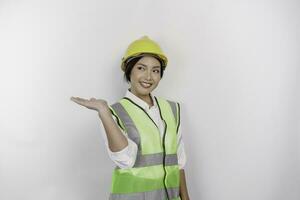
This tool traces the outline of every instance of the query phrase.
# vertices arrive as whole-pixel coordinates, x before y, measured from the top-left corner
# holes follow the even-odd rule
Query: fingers
[[[80,104],[81,105],[85,106],[86,101],[87,100],[82,98],[76,97],[71,97],[70,99],[76,103]]]
[[[79,100],[79,98],[77,97],[72,97],[69,99],[75,102]]]
[[[97,99],[92,97],[93,98],[87,99],[86,99],[78,97],[73,97],[73,96],[69,99],[71,100],[78,104],[90,109],[92,109],[98,111],[99,105],[101,106],[101,102],[100,99],[98,103]]]
[[[96,100],[96,98],[84,99],[85,98],[76,97],[72,97],[69,99],[80,105],[84,106],[88,108],[91,108],[92,102],[92,101]]]
[[[69,99],[72,100],[77,100],[86,101],[88,100],[83,98],[77,97],[73,97],[73,96]],[[90,100],[96,100],[96,98],[90,98]]]
[[[86,101],[86,99],[78,97],[71,97],[70,99],[74,101],[74,100],[77,101]]]

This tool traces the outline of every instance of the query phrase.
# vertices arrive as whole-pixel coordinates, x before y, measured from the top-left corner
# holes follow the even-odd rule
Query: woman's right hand
[[[78,97],[73,97],[73,95],[70,99],[76,103],[90,109],[95,110],[99,113],[100,111],[105,110],[109,110],[109,108],[107,103],[108,102],[102,99],[98,99],[92,98],[88,99],[90,100]]]

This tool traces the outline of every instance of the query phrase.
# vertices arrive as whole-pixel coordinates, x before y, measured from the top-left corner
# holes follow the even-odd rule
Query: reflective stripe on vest
[[[157,126],[147,113],[139,106],[126,97],[111,106],[112,113],[116,116],[120,128],[124,129],[129,138],[137,144],[138,148],[137,156],[134,166],[128,169],[121,169],[117,166],[114,170],[112,182],[112,189],[110,197],[111,200],[135,199],[154,200],[179,199],[179,170],[177,156],[177,132],[180,121],[179,112],[179,104],[174,102],[154,97],[159,107],[160,114],[166,126],[164,136],[165,143],[162,143],[159,130]]]
[[[148,166],[157,165],[161,164],[163,162],[163,158],[164,154],[163,153],[159,153],[153,154],[143,155],[139,152],[137,153],[140,155],[137,155],[135,163],[133,167],[144,167]],[[177,154],[167,154],[169,155],[165,155],[165,164],[166,166],[173,165],[177,165],[178,163],[178,159]],[[120,169],[117,165],[116,168],[116,169]]]

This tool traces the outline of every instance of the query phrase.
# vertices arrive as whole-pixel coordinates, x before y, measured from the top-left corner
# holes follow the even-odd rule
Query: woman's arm
[[[106,100],[102,99],[98,99],[94,98],[86,99],[78,97],[73,97],[72,95],[71,100],[78,104],[86,107],[93,110],[97,111],[99,116],[101,120],[107,136],[108,145],[110,150],[113,152],[119,151],[123,149],[127,146],[128,146],[128,141],[127,139],[121,131],[116,123],[113,118]]]
[[[181,200],[189,200],[189,198],[186,182],[184,169],[180,169],[180,196]]]
[[[112,152],[116,152],[121,150],[128,146],[128,141],[127,139],[121,131],[120,129],[114,120],[113,121],[112,115],[109,109],[109,107],[102,109],[98,112],[98,114],[101,120],[107,136],[107,139],[109,148]]]

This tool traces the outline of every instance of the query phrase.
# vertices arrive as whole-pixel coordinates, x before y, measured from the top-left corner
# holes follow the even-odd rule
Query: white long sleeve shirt
[[[112,152],[109,148],[106,134],[104,128],[105,127],[102,127],[102,131],[104,140],[109,156],[114,163],[118,166],[123,169],[130,168],[132,168],[135,162],[138,148],[137,147],[136,143],[132,141],[122,129],[120,129],[122,132],[126,137],[128,141],[128,146],[127,146],[121,150],[116,152]],[[150,94],[150,95],[153,100],[154,105],[151,107],[143,100],[136,96],[128,90],[127,91],[125,97],[126,97],[130,99],[145,110],[156,124],[159,127],[161,138],[163,137],[164,129],[164,124],[160,116],[159,109],[154,98],[152,94]],[[184,148],[184,144],[182,138],[181,128],[181,124],[180,123],[178,130],[178,135],[177,139],[178,147],[177,151],[178,161],[179,168],[182,169],[184,168],[186,161],[186,156]],[[112,116],[116,123],[116,119],[112,114]]]

